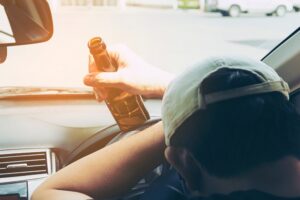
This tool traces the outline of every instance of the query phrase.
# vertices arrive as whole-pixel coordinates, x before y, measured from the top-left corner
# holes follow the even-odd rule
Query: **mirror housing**
[[[21,45],[43,42],[49,40],[53,33],[53,25],[51,12],[48,4],[46,0],[0,0],[0,14],[2,22],[0,24],[0,47],[8,46]]]

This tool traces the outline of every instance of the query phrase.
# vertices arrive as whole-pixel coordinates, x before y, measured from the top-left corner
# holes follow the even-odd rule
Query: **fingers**
[[[107,93],[105,89],[103,88],[112,87],[122,89],[126,86],[121,77],[119,72],[103,72],[99,73],[99,70],[96,65],[94,59],[92,55],[89,55],[89,74],[84,77],[84,84],[88,86],[92,86],[94,89],[95,94],[96,98],[98,101],[102,101],[107,97]],[[120,57],[120,52],[124,53],[128,52],[128,48],[124,45],[118,45],[113,48],[108,49],[109,54],[113,65],[118,67],[119,70],[124,67],[127,66],[127,63],[123,61]]]
[[[99,73],[91,73],[85,76],[84,79],[84,84],[94,87],[116,87],[118,88],[123,86],[123,83],[122,78],[121,78],[119,73],[117,72],[103,72]]]
[[[97,101],[101,102],[107,98],[107,93],[104,88],[98,86],[96,87],[94,86],[98,85],[97,82],[96,75],[98,74],[96,65],[95,65],[93,57],[90,54],[89,59],[89,70],[90,74],[89,74],[84,77],[84,84],[88,86],[92,86],[94,90],[95,97]]]
[[[89,55],[89,70],[90,74],[86,75],[84,78],[84,83],[85,85],[94,87],[94,91],[96,99],[100,102],[107,98],[107,93],[104,87],[116,87],[115,84],[118,83],[119,77],[113,72],[114,73],[105,72],[101,72],[101,75],[95,63],[92,55]]]
[[[99,71],[94,61],[94,59],[92,55],[89,55],[89,71],[90,73],[95,72],[99,72]]]
[[[120,84],[121,85],[118,80],[120,79],[117,74],[116,72],[108,72],[94,73],[96,72],[88,74],[84,78],[84,84],[88,86],[92,86],[94,89],[95,96],[98,102],[99,101],[100,102],[106,99],[107,97],[107,90],[104,88],[107,87],[111,87],[120,88]]]

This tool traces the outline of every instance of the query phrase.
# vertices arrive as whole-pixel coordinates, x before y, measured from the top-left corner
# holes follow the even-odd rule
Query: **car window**
[[[118,44],[122,43],[130,47],[149,62],[167,71],[178,73],[192,64],[208,56],[224,54],[240,54],[260,59],[266,54],[279,42],[299,26],[299,12],[295,12],[293,7],[283,16],[276,16],[276,10],[266,10],[246,13],[248,8],[240,8],[240,13],[238,17],[223,16],[230,15],[228,4],[223,6],[224,12],[217,12],[215,1],[179,1],[167,0],[163,1],[131,0],[49,0],[52,11],[54,24],[54,35],[48,42],[39,44],[29,45],[8,48],[8,57],[5,63],[0,66],[0,86],[48,86],[83,87],[82,78],[87,72],[88,52],[87,43],[90,38],[96,36],[102,37],[108,45]],[[218,5],[221,6],[221,0]]]

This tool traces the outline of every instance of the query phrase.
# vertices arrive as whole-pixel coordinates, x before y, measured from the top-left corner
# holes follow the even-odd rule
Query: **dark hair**
[[[280,92],[271,92],[262,94],[247,96],[228,100],[208,105],[206,109],[197,111],[182,124],[176,131],[171,140],[171,146],[179,146],[187,148],[208,172],[212,175],[220,177],[230,177],[242,174],[264,163],[275,161],[289,155],[299,158],[300,152],[300,119],[293,105]],[[226,90],[251,84],[261,83],[261,80],[248,71],[235,69],[221,69],[209,76],[201,85],[201,90],[203,94]]]

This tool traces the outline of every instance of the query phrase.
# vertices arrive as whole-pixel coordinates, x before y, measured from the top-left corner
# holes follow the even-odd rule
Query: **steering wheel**
[[[147,128],[162,120],[158,117],[152,117],[152,118],[136,129],[125,132],[122,132],[116,124],[110,126],[103,129],[99,131],[79,145],[76,149],[71,152],[66,160],[63,164],[63,167],[79,159],[100,149],[106,146],[135,134]],[[164,171],[168,170],[169,166],[167,163],[163,163],[160,165],[142,179],[124,196],[119,198],[121,200],[138,200],[152,182],[162,175]]]

